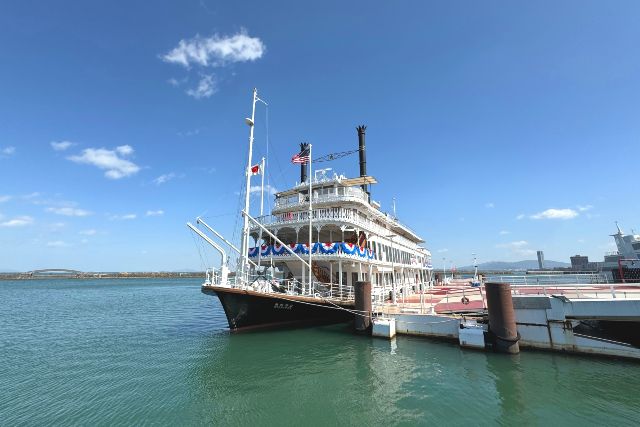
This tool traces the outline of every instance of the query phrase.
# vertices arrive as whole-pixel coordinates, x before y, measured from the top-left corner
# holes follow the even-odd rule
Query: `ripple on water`
[[[451,424],[456,425],[523,424],[637,424],[640,420],[640,366],[634,363],[532,352],[513,357],[463,350],[456,345],[402,336],[391,342],[352,335],[346,326],[229,335],[224,314],[216,298],[201,294],[198,280],[130,280],[0,282],[0,357],[4,364],[0,372],[0,419],[3,424],[256,424],[260,425],[339,424]]]

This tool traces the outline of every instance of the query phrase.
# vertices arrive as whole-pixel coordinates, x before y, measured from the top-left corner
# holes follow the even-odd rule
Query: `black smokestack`
[[[307,180],[307,172],[308,164],[304,163],[303,163],[299,165],[301,169],[300,172],[300,182],[303,183]],[[308,156],[308,143],[300,143],[300,153],[307,153]]]
[[[363,177],[367,175],[366,168],[366,162],[365,139],[366,126],[362,125],[357,127],[358,136],[359,142],[359,156],[360,176]],[[361,187],[363,191],[368,193],[366,184],[363,184]]]

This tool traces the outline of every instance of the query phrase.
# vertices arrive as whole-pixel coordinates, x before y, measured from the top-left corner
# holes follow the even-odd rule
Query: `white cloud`
[[[556,209],[552,208],[544,211],[530,216],[531,219],[570,219],[574,218],[579,215],[575,210],[567,208],[561,209]]]
[[[498,233],[501,235],[505,235],[510,234],[510,232],[506,230],[502,230]]]
[[[485,208],[493,208],[495,207],[494,203],[490,202],[489,202],[485,204]]]
[[[189,77],[184,77],[186,78],[182,79],[179,80],[173,77],[166,81],[172,86],[177,87],[184,84],[188,81],[189,81]]]
[[[26,226],[31,224],[35,221],[32,217],[28,216],[19,216],[17,217],[4,222],[0,223],[0,227],[17,227]]]
[[[89,148],[82,151],[82,155],[76,155],[68,157],[69,160],[78,163],[89,164],[105,170],[105,177],[112,179],[120,179],[134,174],[141,170],[139,166],[129,160],[120,156],[130,156],[133,152],[133,148],[128,145],[119,146],[114,150]]]
[[[82,209],[75,208],[71,207],[50,207],[45,209],[47,211],[58,215],[69,216],[81,217],[88,216],[92,214],[92,212]]]
[[[214,75],[210,74],[208,75],[202,75],[199,82],[197,87],[186,90],[186,94],[193,97],[197,99],[206,98],[211,96],[217,92],[217,87],[216,83],[214,79]]]
[[[525,218],[525,214],[520,214],[516,216],[516,218],[517,220],[521,220]]]
[[[132,220],[137,218],[137,215],[135,214],[126,214],[122,215],[113,215],[108,218],[111,220]]]
[[[7,195],[0,195],[0,203],[3,203],[9,201],[12,197],[13,196]]]
[[[445,253],[449,251],[449,249],[447,248],[441,248],[443,249],[438,249],[437,252],[440,253]]]
[[[594,207],[591,205],[587,205],[583,206],[579,205],[577,207],[578,211],[583,212],[585,212],[590,210]]]
[[[130,145],[122,145],[124,146],[120,146],[116,147],[116,151],[120,154],[124,156],[128,156],[132,154],[133,154],[134,150],[133,149]]]
[[[169,172],[171,173],[161,175],[154,179],[153,181],[156,185],[160,185],[165,183],[173,179],[177,176],[174,172]]]
[[[32,192],[32,193],[21,196],[23,199],[28,200],[36,198],[40,196],[42,194],[38,192]]]
[[[16,153],[16,148],[12,146],[6,146],[8,147],[0,148],[0,157],[8,157]]]
[[[71,245],[67,244],[69,243],[59,240],[55,241],[51,241],[47,242],[46,246],[51,247],[67,247]]]
[[[51,141],[50,144],[54,151],[62,151],[66,150],[72,146],[77,144],[69,141],[62,141],[56,142],[58,141]]]
[[[66,226],[66,224],[62,222],[57,222],[49,225],[51,231],[58,231]]]
[[[191,39],[181,40],[176,47],[161,57],[166,62],[178,64],[188,68],[192,65],[196,64],[204,67],[209,66],[223,66],[229,63],[253,61],[262,57],[265,51],[265,45],[258,37],[250,37],[244,29],[232,36],[224,36],[214,35],[210,37],[202,37],[198,35]]]
[[[264,189],[266,194],[274,195],[278,192],[277,188],[274,187],[270,185],[265,185]],[[261,188],[261,186],[257,185],[259,186],[251,186],[250,189],[250,193],[253,194],[260,194]]]
[[[162,210],[158,210],[152,211],[154,210],[149,210],[146,212],[146,216],[160,216],[164,214],[164,211]]]
[[[88,229],[86,230],[81,230],[79,233],[79,234],[87,236],[92,236],[98,233],[97,232],[95,229]]]

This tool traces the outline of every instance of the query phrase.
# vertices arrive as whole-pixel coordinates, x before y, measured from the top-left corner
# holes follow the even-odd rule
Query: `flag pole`
[[[244,208],[245,212],[249,212],[250,206],[250,189],[253,145],[254,139],[254,131],[255,115],[257,96],[257,90],[255,87],[253,91],[252,110],[252,114],[250,119],[245,119],[245,121],[250,128],[248,158],[247,166],[245,170],[245,176],[246,180],[245,189],[245,204]],[[241,257],[241,280],[248,280],[249,268],[248,250],[249,238],[249,222],[247,217],[245,216],[243,221],[242,242],[241,248],[242,252]]]
[[[309,144],[309,178],[309,216],[309,291],[311,295],[312,289],[312,196],[313,198],[312,189],[312,146],[313,145]]]
[[[266,158],[262,157],[260,169],[261,177],[261,189],[260,212],[260,217],[264,216],[263,215],[264,195],[264,187],[265,165],[265,159]],[[259,269],[261,265],[262,237],[262,228],[260,231],[258,242],[258,260],[257,265]]]

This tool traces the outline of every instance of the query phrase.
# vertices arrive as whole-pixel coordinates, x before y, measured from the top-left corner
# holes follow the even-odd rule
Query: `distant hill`
[[[478,269],[482,271],[484,270],[493,271],[523,271],[533,269],[538,269],[538,264],[537,260],[525,260],[521,261],[511,262],[496,261],[492,261],[478,264]],[[557,268],[570,267],[572,264],[549,260],[545,260],[544,263],[545,268]],[[473,271],[474,267],[472,266],[465,266],[457,268],[458,271]]]

